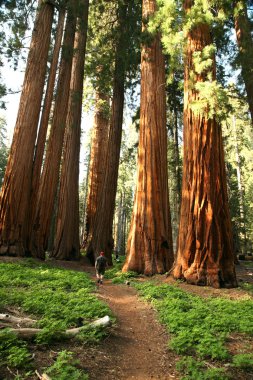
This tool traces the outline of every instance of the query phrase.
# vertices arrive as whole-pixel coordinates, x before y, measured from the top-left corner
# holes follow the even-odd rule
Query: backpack
[[[104,256],[99,256],[96,261],[96,266],[97,270],[101,270],[105,269],[107,260],[106,259]]]

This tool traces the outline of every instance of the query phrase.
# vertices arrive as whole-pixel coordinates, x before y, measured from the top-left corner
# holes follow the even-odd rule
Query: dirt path
[[[139,300],[134,289],[125,285],[112,285],[110,281],[106,281],[99,289],[99,298],[105,301],[109,306],[117,318],[117,324],[108,338],[102,343],[94,361],[89,369],[90,375],[90,379],[98,379],[101,372],[100,368],[103,367],[103,379],[114,380],[124,379],[125,380],[135,379],[139,380],[158,379],[176,379],[175,370],[175,356],[167,349],[168,341],[168,337],[165,331],[157,321],[157,317],[155,311],[147,304]]]

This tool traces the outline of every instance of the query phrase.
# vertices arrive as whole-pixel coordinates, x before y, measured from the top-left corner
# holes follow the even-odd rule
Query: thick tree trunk
[[[184,152],[182,198],[177,257],[173,273],[175,278],[185,279],[189,283],[200,285],[208,285],[216,287],[237,285],[234,264],[231,224],[228,207],[226,178],[221,128],[214,117],[208,117],[206,108],[206,113],[194,112],[191,107],[192,103],[199,100],[200,95],[195,88],[197,83],[205,81],[210,71],[206,70],[200,74],[195,71],[193,60],[194,54],[201,51],[213,42],[208,24],[198,23],[193,26],[187,35],[187,47],[185,63],[185,88],[184,111]],[[185,9],[187,13],[193,4],[193,0],[185,0]],[[215,79],[215,62],[214,57],[211,72],[213,80]],[[195,78],[192,83],[189,78]]]
[[[94,118],[94,124],[92,134],[92,140],[89,173],[88,191],[86,207],[86,218],[85,245],[87,245],[92,239],[94,227],[94,222],[97,209],[102,190],[105,173],[106,156],[107,152],[109,131],[109,116],[108,112],[109,106],[109,101],[108,96],[103,94],[99,91],[96,92],[96,106]]]
[[[80,148],[81,126],[83,83],[86,42],[87,33],[88,15],[89,0],[82,0],[80,10],[79,8],[78,29],[76,33],[74,49],[75,49],[75,55],[73,61],[70,90],[70,98],[68,108],[68,114],[66,123],[67,127],[65,138],[64,153],[62,165],[59,198],[59,203],[57,217],[56,233],[53,254],[56,259],[75,260],[80,258],[79,223],[79,164]]]
[[[65,9],[60,8],[57,29],[55,40],[53,55],[51,63],[47,86],[43,108],[40,123],[34,159],[33,170],[32,186],[31,215],[31,220],[33,220],[33,214],[35,206],[38,191],[44,152],[49,119],[53,96],[57,68],[58,64],[59,56],[62,40],[64,26],[65,14]]]
[[[144,45],[142,49],[141,72],[141,97],[140,120],[140,136],[138,156],[138,177],[132,218],[127,248],[127,259],[122,271],[131,270],[148,275],[166,272],[171,268],[173,261],[172,237],[169,206],[167,164],[167,134],[166,127],[165,64],[159,35],[155,35],[150,45]],[[146,19],[154,14],[156,7],[156,0],[143,0],[143,18]]]
[[[72,64],[74,40],[76,25],[76,15],[74,7],[70,7],[68,11],[61,58],[54,111],[52,123],[46,156],[38,194],[35,216],[33,222],[33,227],[31,245],[31,251],[33,256],[41,258],[45,258],[45,252],[47,248],[50,228],[58,184],[60,164],[63,144],[68,105]]]
[[[27,237],[28,229],[28,214],[31,190],[32,170],[35,144],[42,97],[43,93],[51,31],[53,18],[54,9],[52,5],[48,3],[41,2],[38,9],[33,32],[27,63],[25,75],[13,140],[2,189],[0,197],[0,254],[6,254],[18,256],[24,256],[26,251],[28,251]]]
[[[253,41],[251,32],[252,28],[247,13],[247,6],[245,0],[237,0],[233,2],[234,12],[234,20],[237,42],[239,50],[239,57],[242,70],[242,75],[245,85],[251,118],[252,123],[253,125],[253,73],[252,69],[253,65]]]
[[[125,64],[124,59],[127,49],[125,38],[125,26],[127,11],[127,5],[125,1],[120,7],[119,18],[119,27],[120,33],[116,50],[113,92],[112,109],[112,113],[110,123],[107,154],[105,172],[105,177],[102,190],[102,195],[100,198],[94,222],[93,233],[92,237],[87,246],[87,255],[92,263],[94,262],[100,251],[104,251],[110,266],[112,263],[112,254],[113,246],[112,229],[116,195],[119,163],[122,131],[124,100]]]

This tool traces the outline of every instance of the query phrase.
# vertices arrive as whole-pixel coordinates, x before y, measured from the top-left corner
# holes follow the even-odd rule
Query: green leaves
[[[75,327],[79,327],[80,323],[85,326],[79,338],[81,342],[93,342],[100,339],[106,333],[100,329],[90,329],[89,322],[111,313],[107,306],[103,303],[92,293],[94,286],[87,274],[81,272],[77,272],[54,268],[44,264],[39,265],[34,261],[29,259],[19,264],[12,264],[4,263],[0,264],[0,290],[1,308],[13,306],[17,307],[24,313],[38,320],[36,327],[43,329],[35,338],[36,344],[49,344],[53,342],[61,340],[63,336],[62,332],[69,328]],[[13,367],[24,367],[30,363],[31,355],[28,350],[26,343],[19,339],[12,333],[8,329],[0,330],[0,350],[3,355],[4,359],[0,362],[0,366],[8,364]],[[70,377],[54,377],[54,379],[83,379],[87,377],[72,377],[72,371]],[[64,360],[70,359],[67,354]]]
[[[65,350],[59,353],[57,358],[54,364],[46,370],[46,374],[47,374],[52,378],[55,380],[88,380],[88,376],[81,370],[75,367],[79,364],[79,361],[75,360],[73,356],[73,353]]]
[[[171,335],[169,347],[174,350],[177,354],[186,355],[178,364],[178,369],[184,376],[182,379],[188,380],[205,379],[219,380],[227,378],[223,368],[215,368],[212,363],[212,368],[207,370],[207,363],[200,360],[215,361],[216,366],[221,366],[225,361],[231,362],[231,353],[226,346],[227,339],[232,332],[239,334],[245,334],[252,335],[253,331],[252,320],[253,304],[251,299],[240,300],[236,301],[223,298],[201,298],[186,292],[174,286],[164,285],[157,286],[152,283],[143,283],[134,284],[142,296],[153,304],[158,311],[160,319],[166,326]],[[241,368],[250,368],[252,357],[246,353],[244,355],[236,357],[232,359],[234,364]],[[243,349],[247,351],[246,345]],[[232,362],[228,365],[232,367]]]

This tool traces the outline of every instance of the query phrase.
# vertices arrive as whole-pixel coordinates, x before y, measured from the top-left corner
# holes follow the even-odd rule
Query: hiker
[[[107,266],[107,260],[105,256],[104,252],[100,252],[100,254],[97,258],[95,264],[96,273],[97,281],[98,284],[102,284],[106,266]]]

